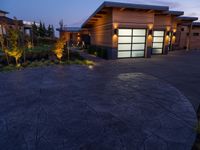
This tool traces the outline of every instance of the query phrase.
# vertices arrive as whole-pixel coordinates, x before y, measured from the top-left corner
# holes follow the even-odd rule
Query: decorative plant
[[[59,60],[60,62],[63,56],[63,54],[65,43],[65,39],[62,37],[58,39],[55,45],[55,49],[54,52]]]
[[[20,35],[20,31],[18,25],[17,21],[18,22],[15,18],[15,26],[11,28],[8,29],[8,33],[9,47],[6,48],[5,51],[9,56],[14,57],[16,62],[16,66],[18,67],[20,66],[19,61],[19,60],[22,56],[23,52],[23,49],[19,47]]]

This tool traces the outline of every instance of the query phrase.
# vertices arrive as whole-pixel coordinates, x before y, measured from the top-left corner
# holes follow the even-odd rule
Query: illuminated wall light
[[[151,28],[148,32],[148,36],[152,36],[153,34],[153,30]]]
[[[114,29],[114,35],[118,35],[118,29]]]

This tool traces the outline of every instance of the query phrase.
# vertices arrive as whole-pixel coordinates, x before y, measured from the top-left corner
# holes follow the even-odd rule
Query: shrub
[[[90,46],[87,50],[88,53],[102,58],[107,59],[108,58],[107,55],[107,49],[102,47],[96,46]]]

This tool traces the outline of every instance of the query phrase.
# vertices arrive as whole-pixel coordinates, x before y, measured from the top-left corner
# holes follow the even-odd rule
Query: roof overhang
[[[106,14],[106,11],[105,13],[104,8],[119,8],[124,10],[125,9],[131,9],[140,10],[157,11],[165,11],[163,12],[169,11],[169,7],[168,6],[164,6],[148,5],[137,4],[127,3],[111,2],[107,2],[107,1],[105,2],[101,5],[100,6],[87,20],[83,23],[82,27],[85,27],[88,23],[90,21],[94,22],[98,20],[98,17],[96,16],[102,17],[99,15]]]
[[[0,13],[7,14],[8,14],[10,13],[2,10],[0,10]]]
[[[162,13],[166,15],[177,16],[177,17],[180,16],[184,15],[184,12],[182,11],[166,11]]]
[[[83,29],[80,27],[63,27],[62,29],[60,28],[55,29],[60,32],[72,32],[77,33],[81,31]]]
[[[192,26],[195,27],[200,27],[200,22],[193,22]]]
[[[182,17],[177,17],[178,20],[183,21],[193,21],[191,22],[196,21],[198,20],[198,17],[193,17],[181,16]]]

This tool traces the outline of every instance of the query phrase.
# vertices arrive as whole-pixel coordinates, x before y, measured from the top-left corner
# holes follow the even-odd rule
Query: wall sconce
[[[151,28],[148,32],[148,36],[152,36],[153,34],[153,30]]]
[[[114,35],[118,35],[118,29],[114,29]]]
[[[167,31],[166,35],[169,36],[170,36],[170,31]]]
[[[172,34],[174,36],[176,36],[176,32],[173,31]]]

